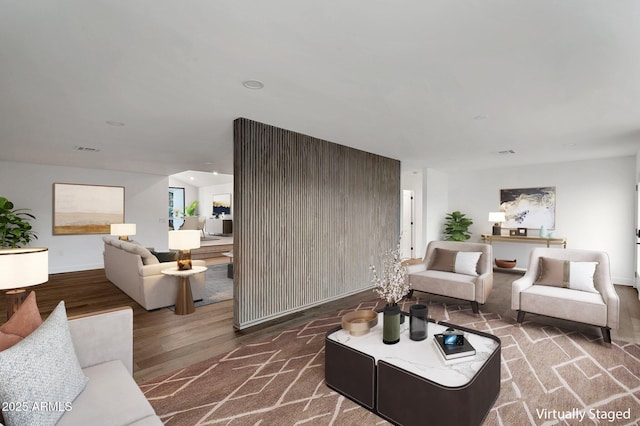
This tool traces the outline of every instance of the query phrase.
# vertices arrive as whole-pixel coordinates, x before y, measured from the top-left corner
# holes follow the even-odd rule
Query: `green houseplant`
[[[34,239],[38,238],[29,221],[36,218],[32,214],[28,213],[28,209],[14,209],[14,204],[5,197],[0,197],[0,248],[16,248],[28,245]]]
[[[194,202],[187,207],[185,209],[185,215],[188,216],[194,216],[195,214],[196,209],[199,202],[200,201],[196,200]]]
[[[463,214],[459,211],[455,211],[447,214],[446,218],[444,234],[447,241],[465,241],[470,238],[471,234],[468,230],[469,226],[474,222]]]

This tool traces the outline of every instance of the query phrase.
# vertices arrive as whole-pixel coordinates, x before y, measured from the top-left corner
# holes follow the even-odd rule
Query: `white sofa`
[[[65,412],[56,426],[85,425],[126,425],[147,426],[163,424],[146,398],[132,377],[133,359],[133,320],[132,309],[128,307],[68,320],[74,348],[83,372],[89,379],[84,389],[73,402],[72,410]]]
[[[171,306],[176,304],[179,286],[177,277],[162,274],[161,270],[177,266],[177,262],[166,262],[160,263],[156,257],[146,248],[134,242],[120,240],[116,238],[104,236],[104,268],[107,279],[147,310],[151,310]],[[205,296],[205,273],[190,276],[191,289],[194,300],[202,300]],[[202,260],[192,260],[194,266],[206,266],[206,262]]]
[[[601,328],[605,344],[611,344],[610,329],[618,329],[620,304],[619,297],[611,280],[609,258],[606,252],[590,250],[537,247],[533,249],[530,255],[529,266],[524,276],[512,283],[512,309],[517,311],[517,323],[522,324],[526,312],[594,325]],[[559,260],[565,262],[598,262],[590,283],[594,288],[580,289],[572,288],[572,283],[561,282],[549,284],[540,284],[542,279],[540,258],[545,259]]]
[[[448,241],[431,241],[427,247],[424,259],[421,263],[407,266],[407,279],[409,283],[411,296],[414,290],[470,301],[474,313],[479,313],[479,304],[485,303],[493,287],[492,249],[490,245],[482,243],[475,243]],[[481,254],[474,269],[474,275],[433,269],[438,249],[460,252],[480,252]]]

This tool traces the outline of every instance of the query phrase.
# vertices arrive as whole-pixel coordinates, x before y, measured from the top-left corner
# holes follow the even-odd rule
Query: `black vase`
[[[400,338],[400,320],[401,314],[400,307],[396,304],[391,305],[386,305],[383,312],[383,343],[388,344],[394,344],[399,342]]]
[[[416,341],[420,341],[426,339],[427,335],[427,328],[428,306],[421,304],[415,304],[410,307],[410,339]]]

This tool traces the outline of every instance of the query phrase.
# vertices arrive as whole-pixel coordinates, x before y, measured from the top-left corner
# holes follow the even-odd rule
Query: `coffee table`
[[[410,340],[408,319],[401,326],[401,338],[399,343],[392,345],[382,344],[382,313],[379,313],[378,324],[365,336],[352,336],[340,327],[330,330],[325,336],[325,381],[328,386],[393,423],[404,425],[442,424],[461,425],[480,425],[497,399],[500,388],[500,363],[501,341],[496,336],[443,322],[428,322],[428,338],[418,342]],[[465,332],[465,336],[477,351],[476,355],[446,362],[434,345],[434,334],[439,333],[452,326]]]

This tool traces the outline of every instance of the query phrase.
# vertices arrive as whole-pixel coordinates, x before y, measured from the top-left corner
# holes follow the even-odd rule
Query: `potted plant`
[[[474,222],[463,214],[459,211],[455,211],[447,214],[444,233],[446,241],[465,241],[470,238],[471,234],[468,230],[469,226]]]
[[[187,207],[185,209],[185,216],[194,216],[195,214],[196,209],[199,202],[200,201],[196,200],[194,202]]]
[[[36,233],[33,229],[29,221],[36,218],[32,214],[28,213],[28,209],[14,209],[14,204],[5,197],[0,197],[0,248],[16,248],[28,245],[33,239],[37,239]]]
[[[405,267],[402,263],[400,244],[395,248],[388,251],[383,258],[383,274],[379,276],[374,265],[369,266],[373,277],[371,282],[376,285],[375,291],[386,303],[383,315],[383,343],[389,344],[393,344],[398,342],[400,338],[400,324],[401,312],[398,303],[409,291],[409,287],[406,277],[407,272]]]

